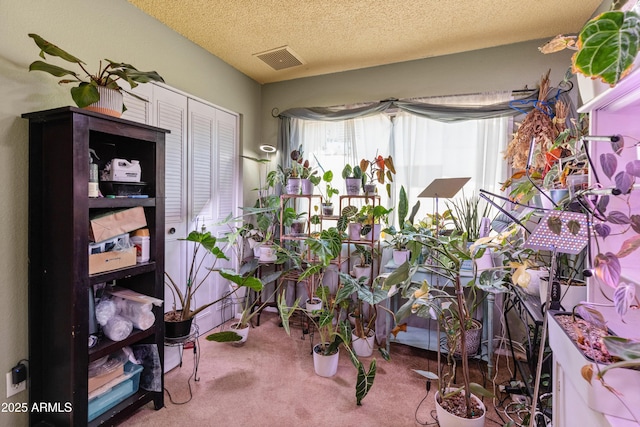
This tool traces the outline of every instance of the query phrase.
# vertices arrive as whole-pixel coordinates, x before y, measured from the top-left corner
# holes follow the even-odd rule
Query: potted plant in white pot
[[[323,173],[322,177],[317,176],[311,178],[312,183],[317,186],[321,196],[322,196],[322,216],[332,216],[334,209],[332,201],[332,197],[339,194],[339,190],[333,187],[331,184],[334,176],[332,170],[328,170]],[[321,181],[325,183],[325,192],[321,189],[320,185]]]
[[[360,190],[363,185],[365,178],[363,174],[362,170],[359,165],[353,166],[353,168],[350,164],[346,164],[343,169],[341,175],[345,181],[346,190],[346,194],[352,196],[356,196],[360,194]]]
[[[391,183],[396,172],[392,157],[390,156],[384,157],[381,155],[376,155],[373,160],[362,159],[360,162],[360,168],[363,174],[368,178],[366,184],[364,182],[365,194],[370,196],[375,195],[377,184],[385,185],[387,194],[390,198],[391,192]]]
[[[352,363],[357,371],[357,378],[355,388],[357,405],[361,405],[362,401],[372,387],[378,364],[374,358],[367,369],[350,347],[351,333],[351,328],[347,320],[338,321],[342,309],[352,292],[342,290],[342,284],[338,283],[334,294],[327,285],[319,286],[315,293],[323,300],[322,309],[310,311],[301,307],[297,299],[292,306],[286,302],[286,296],[284,292],[278,297],[278,310],[286,333],[290,335],[290,318],[296,312],[300,312],[307,316],[316,328],[320,336],[320,343],[313,347],[314,367],[318,376],[330,377],[336,374],[339,355],[339,349],[341,345],[347,352]],[[319,237],[307,239],[309,246],[314,246],[314,251],[326,254],[317,258],[317,262],[310,264],[300,277],[302,278],[319,274],[329,266],[330,260],[338,256],[341,249],[340,232],[334,228],[322,231]],[[382,352],[383,356],[388,360],[387,352]]]
[[[576,51],[572,57],[572,71],[579,77],[578,82],[580,87],[582,77],[587,79],[598,80],[604,83],[605,87],[614,86],[631,71],[638,52],[640,32],[640,16],[634,8],[636,1],[613,1],[611,10],[600,14],[587,22],[576,36],[559,35],[538,49],[545,54],[556,52],[568,48]],[[590,91],[591,98],[601,91]],[[583,102],[590,98],[585,97],[582,88]]]
[[[56,77],[67,77],[59,81],[59,84],[70,84],[77,85],[70,89],[72,98],[78,107],[83,108],[118,117],[127,109],[124,105],[122,92],[124,91],[137,98],[142,99],[135,94],[122,88],[119,81],[124,80],[129,84],[131,89],[135,88],[138,84],[155,81],[164,82],[163,78],[155,71],[140,71],[128,63],[120,63],[105,59],[105,64],[101,62],[95,74],[88,71],[83,61],[65,51],[36,34],[30,33],[29,35],[41,50],[39,56],[46,60],[45,54],[58,57],[68,62],[77,64],[81,68],[81,73],[66,69],[59,66],[38,60],[30,64],[29,71],[33,70],[46,72]]]
[[[393,259],[395,264],[399,266],[408,260],[410,255],[410,251],[408,247],[414,236],[418,231],[413,224],[415,216],[420,206],[419,200],[413,207],[409,217],[407,219],[408,209],[408,200],[406,191],[402,185],[399,194],[397,210],[399,229],[396,229],[393,225],[383,230],[386,236],[391,236],[385,240],[385,244],[393,249]]]
[[[230,270],[224,269],[220,271],[220,275],[232,284],[232,292],[237,292],[237,290],[242,288],[253,291],[256,293],[263,291],[265,283],[276,283],[271,293],[268,297],[259,299],[253,298],[249,291],[241,300],[241,309],[236,318],[236,321],[230,325],[230,331],[234,332],[242,338],[237,341],[232,341],[233,344],[243,344],[247,340],[252,320],[255,316],[260,314],[261,310],[276,296],[280,288],[280,283],[278,280],[283,271],[275,271],[261,278],[256,277],[256,273],[259,261],[256,259],[252,259],[243,264],[237,273]],[[208,334],[205,338],[210,341],[223,342],[229,342],[228,331],[222,331]]]
[[[442,364],[438,364],[440,373],[420,372],[429,379],[438,381],[438,390],[435,396],[439,423],[443,426],[449,425],[453,426],[466,425],[469,419],[479,419],[478,425],[484,425],[485,408],[476,396],[492,396],[492,394],[479,385],[470,382],[469,377],[468,348],[466,344],[467,330],[473,308],[469,306],[464,294],[464,290],[460,277],[460,268],[463,260],[469,260],[482,256],[483,249],[472,254],[467,244],[466,234],[453,233],[452,236],[420,236],[420,242],[427,247],[430,253],[430,262],[422,265],[427,271],[451,281],[454,287],[454,295],[432,286],[426,281],[421,284],[412,283],[411,276],[416,270],[416,257],[412,257],[410,263],[404,264],[386,278],[382,287],[388,290],[395,290],[408,300],[396,312],[396,331],[402,330],[402,321],[410,314],[436,319],[443,321],[448,317],[452,320],[447,323],[452,329],[445,332],[448,338],[448,363],[455,363],[455,358],[451,357],[459,343],[459,350],[462,367],[462,384],[458,386],[452,385],[453,375],[443,376]],[[446,420],[451,412],[457,414],[451,424],[446,424]],[[479,285],[475,277],[465,286],[469,288]],[[484,286],[501,287],[503,282],[498,280]],[[440,360],[440,347],[438,347],[438,359]],[[483,275],[492,273],[487,270]]]

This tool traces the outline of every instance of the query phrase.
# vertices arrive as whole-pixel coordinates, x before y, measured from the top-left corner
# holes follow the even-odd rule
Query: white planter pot
[[[368,357],[373,354],[373,350],[375,343],[375,331],[369,330],[366,338],[361,338],[356,335],[352,333],[352,346],[355,353],[359,356],[364,357]]]
[[[370,278],[371,276],[371,267],[369,266],[363,266],[365,267],[359,266],[354,266],[353,268],[353,272],[352,276],[356,278],[357,279],[364,276],[365,277]]]
[[[323,216],[332,216],[334,211],[334,207],[333,204],[323,203],[322,206],[322,212]]]
[[[539,195],[543,210],[544,209],[548,210],[552,210],[555,208],[554,203],[557,205],[566,197],[567,197],[569,193],[568,189],[551,189],[544,192],[550,197],[546,197],[544,194]]]
[[[536,270],[532,269],[527,269],[526,271],[530,276],[530,280],[529,284],[526,288],[524,287],[521,288],[524,292],[530,295],[539,296],[541,295],[540,291],[541,281],[542,278],[548,278],[549,272],[547,269],[540,269]]]
[[[322,300],[314,297],[311,301],[311,303],[309,299],[306,300],[305,306],[307,311],[311,312],[315,310],[321,310],[322,308]]]
[[[321,355],[320,344],[317,344],[313,349],[314,370],[316,374],[323,377],[330,377],[334,376],[337,372],[339,357],[339,350],[334,354],[326,356],[322,354]]]
[[[620,395],[617,395],[605,388],[601,382],[595,378],[597,368],[592,360],[586,358],[581,350],[575,345],[555,319],[555,315],[550,315],[548,323],[549,333],[549,342],[553,352],[554,362],[562,368],[564,382],[572,385],[571,390],[575,390],[579,398],[595,411],[633,421],[632,425],[637,425],[635,421],[640,419],[640,394],[639,390],[640,378],[640,371],[632,369],[619,368],[609,370],[604,377],[607,384]],[[594,376],[590,383],[585,380],[581,372],[582,368],[589,365],[593,367]],[[599,364],[600,370],[607,365]]]
[[[580,73],[576,73],[576,78],[578,86],[579,93],[583,104],[587,103],[592,99],[601,94],[610,88],[609,84],[602,82],[600,78],[592,79]]]
[[[286,190],[287,194],[292,195],[297,195],[301,194],[302,186],[302,180],[299,178],[289,178],[286,185]]]
[[[398,266],[403,264],[404,263],[409,260],[410,255],[410,251],[408,250],[399,250],[395,249],[397,250],[393,250],[393,259],[394,263]]]
[[[348,229],[349,239],[352,240],[359,240],[361,239],[360,232],[362,228],[362,224],[358,223],[349,223],[348,225]]]
[[[345,181],[347,195],[359,195],[362,181],[358,178],[346,178]]]
[[[307,178],[302,178],[301,181],[301,194],[304,195],[312,195],[313,193],[313,183]]]
[[[355,327],[356,322],[355,320],[355,316],[353,312],[350,312],[348,315],[348,319],[352,327]]]
[[[583,282],[576,283],[575,281],[570,285],[560,283],[560,293],[559,298],[561,306],[567,311],[571,311],[579,303],[587,299],[587,285]],[[548,278],[541,278],[540,283],[540,294],[541,304],[545,304],[547,297],[548,287]]]
[[[445,410],[438,401],[439,399],[439,391],[436,391],[435,395],[436,411],[439,427],[485,427],[486,408],[480,399],[474,395],[470,397],[479,404],[483,411],[483,413],[480,417],[471,419],[459,417]],[[460,392],[464,394],[464,391]]]
[[[382,224],[378,223],[372,225],[371,231],[364,236],[364,240],[366,240],[371,241],[371,240],[375,241],[379,240],[381,234]]]
[[[300,236],[305,234],[306,230],[306,226],[307,224],[305,220],[295,220],[291,225],[290,230],[290,234],[294,236]]]
[[[376,188],[377,190],[376,184],[366,184],[365,183],[364,188],[365,195],[370,196],[374,196],[376,193]]]
[[[273,262],[277,260],[276,250],[274,246],[270,245],[264,245],[260,246],[260,252],[259,261],[264,262]]]
[[[118,90],[106,88],[101,86],[97,86],[98,93],[100,94],[100,99],[95,103],[88,105],[85,109],[96,112],[115,117],[121,117],[123,104],[123,94]]]
[[[232,343],[235,345],[240,345],[246,342],[246,341],[248,337],[250,327],[248,325],[244,328],[238,328],[238,324],[234,324],[230,326],[231,330],[241,336],[243,338],[239,341],[236,341]]]

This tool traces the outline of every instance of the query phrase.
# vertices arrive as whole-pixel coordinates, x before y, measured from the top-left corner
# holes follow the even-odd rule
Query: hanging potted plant
[[[144,72],[138,70],[130,64],[120,63],[105,59],[104,66],[101,61],[97,72],[93,74],[87,70],[83,61],[65,51],[36,34],[28,34],[41,50],[40,57],[46,60],[45,54],[58,57],[66,61],[77,64],[83,72],[79,73],[39,60],[30,64],[29,71],[33,70],[46,72],[56,77],[68,77],[59,81],[59,84],[72,84],[77,86],[71,88],[71,95],[74,102],[79,107],[109,115],[119,117],[127,109],[124,105],[122,92],[126,92],[135,97],[142,100],[139,96],[122,88],[118,81],[125,80],[133,90],[139,83],[146,83],[154,81],[164,82],[163,78],[155,71]]]

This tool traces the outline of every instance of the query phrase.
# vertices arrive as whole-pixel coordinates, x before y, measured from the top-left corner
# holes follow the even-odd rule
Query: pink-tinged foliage
[[[620,249],[616,255],[619,259],[627,256],[633,252],[640,247],[640,235],[636,235],[624,241]]]
[[[615,289],[618,285],[620,279],[621,267],[619,260],[616,255],[608,251],[606,254],[597,254],[594,260],[594,273],[597,278],[608,286]]]
[[[628,309],[633,302],[635,298],[635,285],[626,283],[620,283],[614,292],[613,298],[616,311],[621,317],[627,313]]]
[[[600,155],[600,163],[604,173],[610,179],[614,174],[617,168],[617,159],[614,154],[610,153],[605,153]]]

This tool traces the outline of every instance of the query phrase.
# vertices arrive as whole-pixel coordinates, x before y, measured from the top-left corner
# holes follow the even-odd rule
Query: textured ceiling
[[[538,39],[577,32],[599,6],[602,0],[182,0],[127,0],[132,4],[258,82],[267,83],[431,57]],[[276,71],[254,55],[287,45],[304,64]]]

